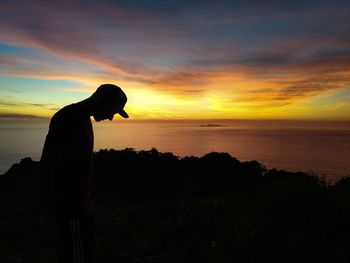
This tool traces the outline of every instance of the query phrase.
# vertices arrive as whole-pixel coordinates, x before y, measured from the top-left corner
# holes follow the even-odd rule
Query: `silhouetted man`
[[[60,110],[52,117],[44,146],[40,163],[45,182],[46,202],[50,214],[55,220],[51,228],[56,227],[59,262],[74,263],[92,262],[94,246],[94,210],[91,195],[93,145],[93,132],[90,115],[97,121],[108,119],[112,121],[114,114],[118,113],[125,118],[129,118],[123,108],[127,101],[125,93],[117,86],[110,84],[105,84],[100,86],[92,96],[80,102],[66,106]]]

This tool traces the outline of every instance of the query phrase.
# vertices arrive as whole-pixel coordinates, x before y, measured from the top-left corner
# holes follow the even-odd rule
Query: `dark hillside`
[[[268,170],[257,161],[241,162],[226,153],[210,153],[200,158],[196,157],[179,158],[170,153],[161,153],[154,149],[147,151],[136,151],[132,149],[119,150],[102,150],[95,153],[94,182],[94,195],[96,210],[96,250],[97,262],[280,262],[350,262],[349,242],[350,230],[350,180],[345,178],[333,185],[329,185],[322,179],[302,172],[294,173],[274,169]],[[56,262],[55,254],[45,233],[44,214],[39,201],[38,163],[27,158],[12,166],[6,174],[0,177],[0,262]]]

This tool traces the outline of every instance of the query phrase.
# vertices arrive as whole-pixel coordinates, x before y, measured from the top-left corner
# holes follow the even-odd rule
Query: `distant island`
[[[200,127],[221,127],[226,125],[216,124],[201,124]]]
[[[99,150],[94,155],[94,197],[96,209],[96,262],[214,262],[347,262],[350,257],[348,242],[350,234],[350,178],[344,178],[330,185],[324,178],[301,172],[294,173],[275,169],[267,169],[257,161],[241,162],[227,153],[212,152],[200,157],[191,156],[180,158],[171,153],[162,153],[154,149],[147,151],[137,151],[133,149],[115,150]],[[45,235],[45,211],[41,208],[38,193],[40,189],[39,164],[28,157],[13,165],[6,174],[0,176],[0,262],[56,262],[56,255]]]

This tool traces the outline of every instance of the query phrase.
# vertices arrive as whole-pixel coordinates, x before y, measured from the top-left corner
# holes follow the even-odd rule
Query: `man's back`
[[[91,187],[92,165],[93,141],[93,132],[90,118],[82,115],[76,104],[71,104],[58,111],[51,119],[48,135],[47,135],[41,160],[45,173],[50,184],[48,187],[54,193],[50,193],[57,214],[64,216],[76,215],[82,213],[87,214],[92,213],[92,202],[90,197]]]

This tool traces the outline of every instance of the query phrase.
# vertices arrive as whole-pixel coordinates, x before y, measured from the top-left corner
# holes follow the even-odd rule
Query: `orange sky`
[[[272,1],[270,5],[262,6],[259,1],[253,1],[249,4],[236,4],[224,1],[220,4],[205,2],[200,6],[185,1],[150,3],[141,1],[138,5],[130,3],[119,3],[91,1],[87,4],[79,1],[32,1],[39,3],[20,4],[16,0],[0,3],[0,13],[2,20],[0,27],[0,118],[16,118],[49,117],[61,107],[88,97],[102,83],[112,83],[123,87],[129,98],[126,110],[132,119],[223,119],[236,118],[259,119],[305,119],[350,120],[350,42],[349,5],[345,9],[343,1],[321,2],[316,6],[308,1],[297,4],[293,1],[288,1],[282,6]]]

